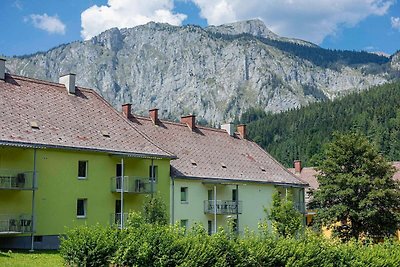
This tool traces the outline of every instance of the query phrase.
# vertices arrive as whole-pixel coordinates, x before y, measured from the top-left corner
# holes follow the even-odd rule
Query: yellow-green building
[[[0,82],[0,248],[31,248],[38,249],[57,248],[59,244],[59,236],[68,228],[84,224],[121,225],[130,210],[140,210],[144,195],[159,191],[168,207],[170,206],[170,161],[174,156],[159,147],[92,90],[75,86],[75,75],[69,74],[60,78],[60,84],[47,82],[13,75],[5,74]],[[0,65],[5,63],[0,59]]]
[[[239,125],[236,130],[231,123],[222,125],[220,129],[205,127],[196,124],[196,117],[192,115],[182,117],[180,122],[172,122],[158,119],[158,109],[150,109],[148,118],[131,114],[131,108],[128,103],[121,108],[126,117],[130,119],[133,125],[148,136],[162,148],[176,155],[177,159],[171,161],[171,204],[170,213],[171,223],[178,223],[185,227],[190,227],[195,223],[201,223],[211,235],[220,227],[226,227],[228,218],[232,219],[236,225],[236,230],[240,233],[247,229],[257,231],[259,223],[266,219],[265,208],[270,209],[272,202],[272,195],[277,189],[282,193],[282,198],[291,190],[297,208],[302,212],[305,212],[304,201],[304,189],[307,184],[296,177],[255,143],[246,139],[246,125]]]
[[[75,86],[75,74],[62,75],[58,84],[4,73],[4,60],[0,61],[0,248],[53,249],[59,246],[59,236],[68,228],[83,224],[113,225],[123,227],[128,211],[141,210],[145,194],[159,193],[167,206],[171,223],[179,223],[185,227],[190,227],[195,223],[202,223],[211,235],[220,227],[226,227],[229,217],[233,220],[239,233],[246,229],[257,230],[258,223],[266,219],[265,209],[271,207],[273,193],[276,189],[282,192],[283,198],[291,190],[298,210],[304,212],[304,189],[307,184],[296,177],[256,144],[246,139],[246,125],[241,125],[235,130],[232,124],[226,124],[217,129],[196,125],[195,115],[183,116],[180,122],[170,122],[158,119],[158,109],[151,109],[149,118],[131,115],[131,104],[123,105],[121,114],[92,90]]]

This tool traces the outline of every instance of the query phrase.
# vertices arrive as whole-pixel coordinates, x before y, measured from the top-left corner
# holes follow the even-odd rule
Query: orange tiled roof
[[[198,126],[192,131],[186,124],[164,121],[158,121],[158,125],[154,125],[151,119],[137,116],[132,116],[131,120],[139,129],[160,145],[164,149],[176,155],[177,159],[171,162],[171,177],[177,177],[228,180],[288,184],[303,186],[307,184],[298,179],[266,152],[256,144],[250,141],[239,138],[237,135],[231,136],[224,130]]]
[[[163,150],[156,145],[146,136],[139,131],[96,93],[92,90],[76,87],[76,94],[68,94],[64,85],[53,83],[7,74],[5,81],[0,80],[0,144],[25,145],[93,150],[114,153],[123,153],[142,156],[172,157],[173,155]]]

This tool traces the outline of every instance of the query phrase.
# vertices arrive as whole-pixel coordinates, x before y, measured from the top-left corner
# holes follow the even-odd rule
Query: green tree
[[[327,145],[317,169],[319,173],[317,177],[320,186],[313,194],[313,199],[311,206],[317,209],[316,221],[318,225],[325,226],[332,229],[334,233],[343,240],[348,240],[352,238],[368,237],[376,240],[393,235],[399,226],[400,194],[399,184],[392,179],[395,170],[391,165],[363,135],[357,133],[341,134],[336,133],[332,142]]]
[[[162,199],[158,194],[153,195],[155,196],[149,196],[151,195],[146,196],[143,206],[143,218],[146,223],[163,225],[167,225],[168,223],[168,217],[166,208],[165,204]]]
[[[292,237],[296,235],[301,229],[303,225],[303,216],[294,206],[292,194],[290,192],[282,199],[280,192],[276,191],[273,195],[273,201],[272,206],[270,211],[266,210],[269,219],[271,220],[273,229],[279,236],[286,237]]]

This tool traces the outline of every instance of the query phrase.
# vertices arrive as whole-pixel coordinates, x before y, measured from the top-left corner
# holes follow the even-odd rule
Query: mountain
[[[317,101],[330,99],[355,91],[366,89],[373,85],[384,84],[397,75],[396,66],[386,57],[364,52],[326,50],[306,41],[281,37],[273,33],[259,20],[253,20],[203,28],[191,25],[181,27],[152,22],[145,25],[123,29],[112,28],[87,41],[78,41],[58,46],[48,51],[8,59],[6,67],[12,73],[48,80],[57,81],[60,74],[72,72],[77,74],[77,85],[94,88],[115,107],[119,108],[122,103],[131,102],[136,113],[146,113],[149,108],[156,107],[160,109],[160,117],[175,119],[183,114],[196,113],[201,123],[216,124],[237,118],[250,107],[259,107],[266,111],[278,112],[302,106]]]
[[[400,161],[400,81],[375,87],[359,93],[353,93],[344,97],[322,103],[313,103],[306,107],[277,114],[266,114],[263,110],[255,109],[250,109],[243,114],[240,122],[248,124],[248,136],[263,147],[276,158],[287,166],[292,166],[293,160],[300,159],[307,166],[312,166],[314,159],[317,159],[325,144],[331,141],[333,132],[345,132],[356,131],[365,135],[376,144],[382,154],[392,161]]]

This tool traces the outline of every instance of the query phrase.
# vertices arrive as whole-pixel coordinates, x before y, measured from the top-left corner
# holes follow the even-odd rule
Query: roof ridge
[[[218,128],[210,127],[211,126],[196,125],[197,128],[201,129],[214,131],[224,133],[226,133],[226,130]],[[160,122],[174,125],[179,126],[187,127],[186,123],[171,121],[163,119],[159,119]],[[144,120],[152,121],[150,117],[148,117],[141,115],[132,114],[135,118],[146,119]]]
[[[35,78],[17,75],[15,74],[11,74],[7,73],[9,76],[15,78],[19,80],[27,81],[36,83],[41,84],[47,85],[61,87],[59,88],[63,88],[66,86],[62,84],[57,82],[43,80]],[[81,91],[85,91],[98,94],[96,90],[91,88],[76,85],[77,88]]]
[[[162,151],[163,151],[168,154],[173,158],[176,158],[176,155],[164,149],[157,144],[154,143],[149,137],[134,126],[129,119],[128,119],[124,116],[118,111],[107,101],[99,95],[96,91],[92,90],[92,91],[97,98],[98,98],[112,110],[112,112],[116,113],[119,117],[123,119],[125,123],[135,130],[136,132],[144,138],[150,143]]]

